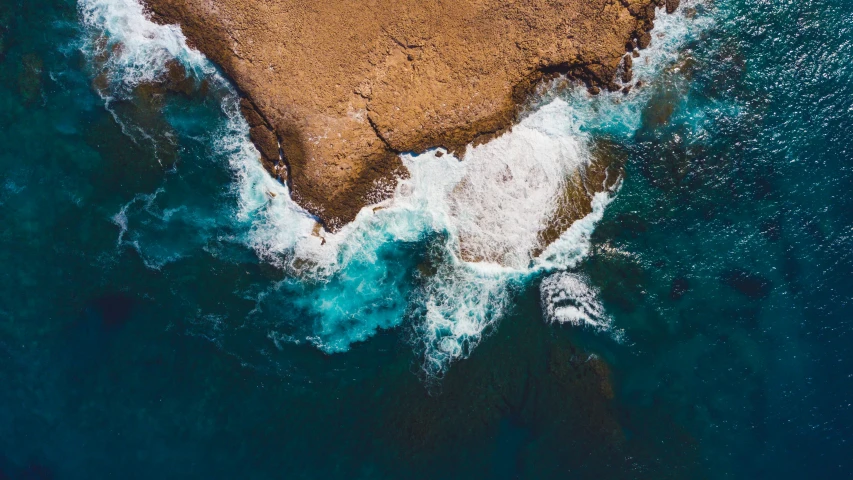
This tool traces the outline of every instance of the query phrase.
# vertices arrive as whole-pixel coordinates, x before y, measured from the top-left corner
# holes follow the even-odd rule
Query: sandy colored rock
[[[223,69],[244,96],[243,111],[251,127],[251,138],[262,154],[265,166],[273,175],[289,183],[295,201],[320,218],[332,232],[353,219],[361,208],[389,196],[399,176],[407,174],[398,157],[399,152],[419,152],[438,146],[460,153],[468,145],[511,128],[527,95],[542,78],[560,73],[583,81],[594,88],[621,89],[614,81],[626,50],[649,45],[654,0],[311,0],[243,0],[215,2],[208,0],[145,0],[156,21],[180,24],[189,41]]]

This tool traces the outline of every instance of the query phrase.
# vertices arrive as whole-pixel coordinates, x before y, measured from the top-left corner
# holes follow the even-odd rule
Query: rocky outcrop
[[[238,0],[218,3],[207,0],[145,0],[156,21],[180,24],[190,43],[219,65],[243,94],[242,109],[251,127],[251,136],[271,174],[289,183],[294,200],[321,219],[328,230],[334,231],[353,219],[361,208],[389,196],[399,176],[406,174],[397,154],[441,147],[461,153],[468,144],[489,138],[513,126],[526,97],[542,79],[560,73],[587,83],[591,90],[622,88],[614,81],[618,73],[630,81],[630,58],[625,52],[649,45],[655,3],[663,0],[312,0]],[[668,8],[678,2],[664,1]]]

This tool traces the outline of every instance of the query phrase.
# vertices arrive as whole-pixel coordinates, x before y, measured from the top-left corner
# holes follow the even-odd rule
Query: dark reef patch
[[[732,269],[723,273],[720,280],[726,285],[732,288],[739,293],[751,299],[760,299],[766,297],[770,293],[772,286],[770,280],[758,274],[753,273],[740,269]]]

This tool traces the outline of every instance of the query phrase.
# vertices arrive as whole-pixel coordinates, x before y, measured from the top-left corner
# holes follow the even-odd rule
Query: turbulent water
[[[538,275],[574,267],[588,252],[590,234],[614,191],[606,190],[595,197],[591,214],[570,227],[538,257],[533,254],[543,246],[538,238],[572,174],[590,162],[591,129],[622,136],[637,129],[639,105],[646,96],[613,94],[594,100],[579,87],[567,98],[546,98],[508,134],[470,150],[462,160],[438,150],[419,155],[405,155],[403,161],[412,176],[399,182],[391,199],[364,209],[355,222],[335,235],[315,232],[316,220],[291,201],[287,189],[264,173],[257,152],[248,141],[248,125],[239,115],[237,94],[200,53],[188,47],[178,27],[156,25],[146,18],[141,4],[130,0],[80,0],[79,9],[84,31],[81,49],[103,81],[99,92],[125,134],[135,142],[149,142],[156,151],[187,127],[179,121],[166,118],[171,132],[157,139],[138,124],[133,112],[116,112],[110,105],[132,99],[138,86],[155,82],[166,74],[170,62],[177,61],[198,80],[209,81],[222,103],[222,118],[213,125],[215,154],[232,170],[233,212],[200,213],[183,204],[163,204],[156,197],[168,194],[166,186],[138,195],[124,205],[114,219],[121,229],[117,243],[135,248],[149,267],[159,269],[182,258],[185,246],[162,240],[162,234],[186,243],[175,223],[214,234],[223,222],[238,233],[227,238],[252,248],[261,259],[285,270],[283,282],[265,287],[254,315],[277,318],[269,334],[279,346],[282,341],[313,343],[325,352],[343,352],[381,329],[397,327],[407,318],[415,332],[413,342],[423,357],[423,369],[428,376],[441,376],[453,361],[468,356],[488,328],[495,326],[509,307],[511,288]],[[676,59],[677,47],[706,22],[686,22],[683,15],[665,17],[660,23],[657,45],[638,59],[637,74],[651,80]],[[267,298],[301,307],[314,319],[312,323],[291,319],[262,305]],[[417,259],[405,246],[428,251],[435,258]],[[590,317],[587,322],[601,329],[605,322]],[[581,301],[594,304],[598,300],[586,294]],[[430,261],[430,270],[412,268]]]
[[[263,171],[232,86],[205,57],[188,46],[178,27],[152,24],[136,0],[7,0],[0,4],[0,258],[5,272],[0,281],[0,380],[0,478],[281,478],[641,478],[846,477],[852,467],[847,451],[853,428],[853,353],[850,346],[853,284],[853,170],[853,6],[843,2],[687,1],[671,16],[659,9],[651,47],[633,61],[641,88],[592,96],[580,87],[545,86],[510,133],[468,151],[462,160],[440,150],[402,157],[411,175],[398,183],[391,198],[363,210],[355,221],[334,235],[316,230],[317,221],[289,199],[288,189]],[[590,164],[604,142],[627,161],[614,187],[595,194],[592,211],[546,247],[540,238],[572,176]],[[187,78],[168,80],[178,68]]]

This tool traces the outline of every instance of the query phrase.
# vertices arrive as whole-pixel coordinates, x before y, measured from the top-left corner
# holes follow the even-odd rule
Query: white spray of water
[[[112,80],[118,80],[123,88],[132,88],[141,83],[154,81],[165,69],[167,62],[174,59],[180,59],[184,65],[201,74],[212,74],[216,70],[201,53],[187,46],[186,39],[178,26],[167,26],[155,24],[146,17],[142,4],[135,0],[79,0],[78,4],[82,22],[88,27],[101,34],[93,38],[92,53],[97,55],[107,53],[105,69],[112,74]]]
[[[262,258],[299,274],[305,281],[317,286],[299,300],[319,318],[307,340],[330,352],[346,350],[352,342],[368,338],[376,329],[398,326],[407,310],[417,312],[414,329],[427,374],[440,375],[452,361],[467,356],[489,328],[494,327],[509,307],[512,287],[538,274],[554,272],[542,282],[542,301],[548,320],[605,329],[610,326],[594,292],[580,277],[565,273],[588,255],[590,235],[614,192],[600,192],[593,197],[592,213],[575,223],[535,259],[532,254],[537,246],[538,235],[556,208],[556,199],[564,189],[568,176],[588,163],[590,139],[583,129],[593,126],[628,135],[639,126],[639,107],[645,101],[643,88],[628,95],[608,94],[591,97],[580,88],[563,98],[556,98],[527,116],[510,132],[482,146],[470,148],[462,161],[448,154],[437,156],[437,151],[401,156],[411,176],[398,182],[393,196],[376,207],[363,209],[354,221],[335,234],[312,235],[317,221],[291,200],[287,187],[272,179],[260,164],[258,152],[248,139],[248,125],[239,112],[239,99],[234,91],[225,96],[222,106],[228,120],[219,133],[217,145],[235,175],[233,185],[239,204],[237,221],[251,225],[246,241]],[[215,80],[220,88],[231,89],[201,53],[189,48],[178,27],[157,25],[147,19],[138,0],[79,0],[81,18],[92,34],[89,54],[110,52],[105,68],[119,91],[161,76],[169,60],[178,59],[190,73]],[[426,277],[422,287],[407,298],[393,286],[400,279],[382,265],[378,253],[383,246],[400,242],[415,242],[435,233],[442,235],[442,258],[434,273]],[[675,15],[659,15],[651,47],[635,60],[635,75],[648,83],[677,58],[678,49],[702,24],[685,21],[682,11],[687,1]],[[287,337],[271,332],[278,343]]]
[[[606,315],[603,308],[599,302],[597,293],[581,276],[568,272],[558,272],[546,278],[540,286],[541,298],[545,311],[546,319],[551,322],[566,323],[578,326],[587,326],[606,331],[610,328],[611,321]]]
[[[520,122],[510,133],[471,150],[457,168],[463,176],[448,194],[446,203],[467,258],[479,259],[518,269],[528,268],[532,259],[532,253],[539,244],[539,233],[546,228],[546,223],[556,211],[557,202],[573,173],[588,163],[587,138],[578,131],[578,124],[571,119],[569,106],[563,99],[556,99]]]

